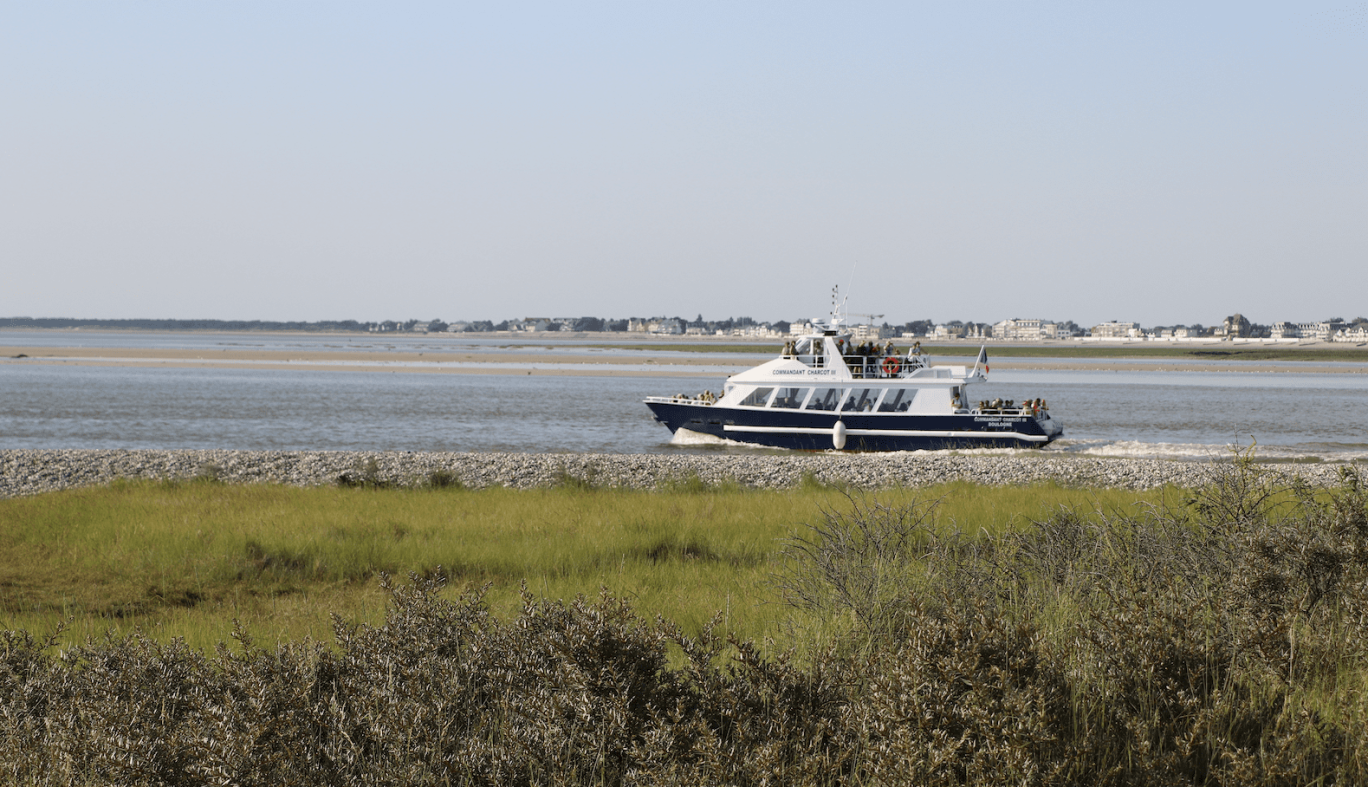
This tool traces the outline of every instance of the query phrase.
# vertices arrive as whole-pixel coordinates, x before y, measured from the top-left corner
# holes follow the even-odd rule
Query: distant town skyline
[[[0,104],[0,315],[254,319],[506,319],[510,315],[725,314],[787,319],[824,315],[833,284],[849,296],[849,311],[933,320],[1057,316],[1083,325],[1123,319],[1159,326],[1242,313],[1259,322],[1356,317],[1368,272],[1368,4],[1344,3],[949,4],[633,3],[109,4],[62,0],[0,7]]]
[[[787,333],[791,326],[808,323],[813,318],[757,319],[744,314],[711,320],[700,314],[691,319],[676,315],[632,316],[623,318],[587,316],[517,317],[500,320],[424,319],[365,321],[350,319],[315,321],[281,321],[263,320],[46,318],[0,316],[0,329],[69,329],[73,328],[162,330],[329,330],[382,332],[540,332],[545,331],[675,333],[702,331],[703,335],[721,334],[744,335],[752,328],[770,328]],[[996,320],[889,320],[883,315],[856,315],[847,319],[846,325],[890,328],[883,335],[926,335],[1004,338],[1066,338],[1091,334],[1131,339],[1154,332],[1194,337],[1211,335],[1326,338],[1341,328],[1353,328],[1355,337],[1368,328],[1368,317],[1303,320],[1252,321],[1238,312],[1213,322],[1200,321],[1145,325],[1137,321],[1109,321],[1088,325],[1067,319],[1007,318]]]

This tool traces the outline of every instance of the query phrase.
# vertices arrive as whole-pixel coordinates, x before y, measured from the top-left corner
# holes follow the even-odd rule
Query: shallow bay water
[[[520,355],[571,349],[583,354],[589,343],[545,340],[454,340],[450,338],[225,334],[25,332],[19,337],[0,331],[0,344],[98,347],[204,349],[251,346],[267,350],[373,350],[383,347],[411,360],[417,352],[472,348],[509,369],[484,367],[482,374],[414,373],[403,360],[386,372],[259,367],[238,368],[32,363],[10,359],[0,362],[0,448],[219,448],[250,449],[659,453],[758,450],[734,446],[681,444],[653,419],[641,400],[647,396],[721,390],[727,364],[740,369],[764,359],[744,354],[688,353],[717,361],[685,375],[651,376],[665,352],[593,347],[607,359],[598,376],[542,374],[551,364],[539,363],[536,374],[511,367]],[[1161,371],[1144,362],[1121,363],[1122,369],[1000,369],[970,391],[970,400],[1044,397],[1065,428],[1065,438],[1044,450],[1094,454],[1206,459],[1257,439],[1260,457],[1278,460],[1368,460],[1368,375],[1255,371],[1238,361],[1204,364],[1205,371]],[[934,359],[934,363],[972,363],[972,359]]]

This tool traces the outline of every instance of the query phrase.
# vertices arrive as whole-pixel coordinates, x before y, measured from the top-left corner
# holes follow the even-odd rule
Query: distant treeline
[[[229,320],[197,319],[190,320],[176,319],[98,319],[9,317],[0,319],[0,328],[90,328],[107,329],[243,331],[262,330],[297,331],[367,331],[369,324],[353,320],[323,321],[311,322],[295,321]]]

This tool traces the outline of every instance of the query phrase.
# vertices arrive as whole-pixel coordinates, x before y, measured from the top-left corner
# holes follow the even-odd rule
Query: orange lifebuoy
[[[882,365],[882,369],[886,375],[896,375],[901,369],[901,361],[896,357],[889,356],[885,359]]]

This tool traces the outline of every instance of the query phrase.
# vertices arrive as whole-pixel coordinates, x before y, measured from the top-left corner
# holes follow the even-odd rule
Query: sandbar
[[[0,364],[55,364],[62,365],[183,368],[282,369],[444,374],[690,377],[737,373],[755,365],[754,359],[720,353],[713,357],[669,357],[669,353],[586,353],[570,347],[563,351],[424,352],[359,350],[280,350],[5,346],[0,348]],[[1083,360],[1040,358],[993,359],[991,367],[1000,370],[1106,371],[1355,374],[1368,374],[1368,364],[1330,364],[1314,362],[1250,363],[1234,367],[1228,363],[1195,361],[1187,359],[1107,359]],[[932,364],[945,363],[935,356],[928,358]]]

